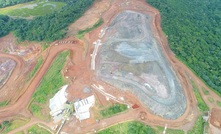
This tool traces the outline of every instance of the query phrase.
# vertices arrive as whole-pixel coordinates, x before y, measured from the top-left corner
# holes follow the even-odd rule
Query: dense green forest
[[[11,29],[9,26],[10,26],[10,18],[7,16],[0,15],[0,36],[2,36],[8,34]]]
[[[53,1],[58,1],[65,2],[66,4],[62,9],[56,12],[42,16],[37,17],[32,20],[18,19],[13,19],[6,16],[0,16],[0,37],[6,35],[11,31],[14,31],[14,35],[20,39],[21,41],[25,40],[34,41],[52,41],[63,38],[66,34],[67,28],[68,25],[79,18],[84,12],[92,4],[94,0],[55,0]]]
[[[150,4],[160,10],[162,19],[162,26],[163,30],[168,36],[169,43],[170,47],[175,54],[179,58],[189,66],[193,70],[211,87],[220,93],[221,93],[221,38],[220,40],[221,34],[221,0],[145,0]]]
[[[34,0],[0,0],[0,8],[7,7],[5,6],[10,6],[18,4],[27,2],[32,1]]]

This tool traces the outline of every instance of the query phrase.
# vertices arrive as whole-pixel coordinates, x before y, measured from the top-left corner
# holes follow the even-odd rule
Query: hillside
[[[93,0],[80,0],[82,1],[74,0],[67,0],[65,1],[66,5],[64,6],[63,6],[61,10],[45,15],[37,17],[31,20],[21,19],[16,19],[10,18],[7,16],[0,15],[0,37],[7,35],[10,31],[13,31],[15,36],[19,38],[22,41],[26,40],[33,41],[52,41],[63,38],[66,34],[66,29],[68,25],[76,20],[83,14],[86,9],[88,9],[93,2]],[[64,0],[55,0],[53,1],[60,2],[64,2]]]
[[[201,78],[211,87],[220,93],[221,93],[221,59],[221,41],[219,37],[221,37],[221,31],[220,27],[221,23],[221,10],[220,0],[214,0],[210,1],[206,0],[194,0],[196,1],[188,0],[181,0],[177,1],[173,0],[145,0],[150,4],[160,10],[162,19],[162,26],[165,33],[168,37],[170,47],[175,54],[179,58],[193,70]]]
[[[14,5],[27,2],[32,1],[34,0],[1,0],[0,3],[0,8]]]

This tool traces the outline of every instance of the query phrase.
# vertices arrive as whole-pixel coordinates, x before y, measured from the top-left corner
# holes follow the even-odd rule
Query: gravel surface
[[[96,71],[98,76],[103,80],[123,90],[129,90],[135,94],[145,106],[151,110],[154,114],[159,115],[167,119],[176,119],[185,113],[186,105],[186,99],[179,81],[164,54],[162,51],[162,49],[154,37],[150,27],[151,22],[151,18],[147,15],[132,11],[127,10],[122,12],[115,17],[112,21],[108,29],[102,46],[98,54],[97,70]]]

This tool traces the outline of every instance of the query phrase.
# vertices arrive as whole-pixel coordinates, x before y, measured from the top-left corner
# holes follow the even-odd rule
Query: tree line
[[[220,30],[221,22],[221,0],[178,0],[145,0],[150,4],[159,9],[162,19],[162,26],[163,30],[166,34],[168,36],[169,46],[179,59],[180,59],[194,71],[201,78],[211,87],[220,93],[221,93],[221,39],[220,41],[221,33],[221,28]]]
[[[1,0],[0,3],[0,8],[7,7],[8,6],[12,6],[18,4],[27,2],[32,1],[34,0]]]
[[[92,4],[94,0],[53,0],[56,1],[65,2],[66,4],[61,10],[53,12],[53,13],[42,16],[37,17],[32,20],[20,19],[14,19],[7,16],[0,15],[0,37],[3,36],[7,35],[10,31],[13,31],[14,35],[20,39],[22,41],[26,40],[33,41],[52,41],[63,38],[66,34],[68,29],[67,28],[68,25],[78,19]]]

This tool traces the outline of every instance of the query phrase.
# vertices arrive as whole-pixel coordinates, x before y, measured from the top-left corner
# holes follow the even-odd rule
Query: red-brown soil
[[[25,64],[21,57],[14,55],[2,53],[0,51],[0,57],[4,57],[9,58],[15,61],[16,62],[16,66],[11,75],[7,81],[1,89],[0,100],[1,101],[9,100],[12,99],[8,97],[13,96],[13,94],[17,91],[20,86],[22,87],[21,81],[22,83],[22,77],[23,79],[22,75],[24,75],[24,66]]]
[[[48,52],[47,57],[44,62],[40,69],[32,80],[27,88],[21,96],[17,99],[15,104],[5,107],[0,110],[0,119],[2,120],[13,117],[13,116],[20,115],[20,114],[25,115],[26,112],[25,109],[29,102],[31,98],[33,93],[39,84],[42,78],[47,71],[53,61],[53,60],[59,52],[66,50],[70,50],[75,52],[74,60],[76,63],[80,63],[81,60],[79,55],[82,55],[83,51],[83,46],[78,44],[63,44],[56,46],[52,46],[47,50]]]
[[[211,112],[211,114],[210,123],[214,126],[220,129],[221,131],[221,109],[219,109],[213,108]]]
[[[71,50],[71,57],[67,62],[63,73],[65,77],[68,76],[67,80],[70,84],[69,93],[69,99],[82,98],[94,93],[100,104],[104,106],[112,102],[107,101],[105,97],[91,87],[92,84],[101,85],[106,89],[105,91],[116,97],[124,97],[124,101],[132,105],[136,104],[140,107],[135,109],[130,108],[128,112],[105,119],[100,120],[100,122],[96,122],[95,119],[91,119],[80,122],[73,118],[64,127],[62,131],[73,133],[79,133],[94,132],[94,130],[98,130],[120,122],[123,122],[129,120],[139,120],[149,125],[158,125],[163,126],[167,123],[169,128],[180,128],[186,130],[191,128],[199,113],[197,109],[196,100],[192,91],[191,84],[186,74],[201,87],[209,90],[203,82],[197,77],[182,63],[176,58],[169,48],[167,39],[163,33],[160,24],[161,20],[159,11],[149,5],[143,0],[99,0],[89,9],[85,15],[87,18],[82,17],[80,22],[75,23],[69,29],[75,29],[77,25],[83,21],[88,20],[93,20],[93,10],[97,9],[95,13],[101,15],[104,20],[104,24],[100,27],[85,36],[85,43],[78,41],[74,44],[60,44],[55,47],[56,42],[52,43],[50,47],[44,51],[44,62],[40,69],[25,89],[23,93],[19,95],[18,99],[14,100],[14,104],[8,106],[0,109],[0,121],[10,119],[15,116],[22,115],[27,117],[31,117],[33,116],[26,111],[26,107],[30,100],[32,95],[39,84],[42,78],[47,71],[57,54],[65,50]],[[123,10],[132,10],[147,14],[149,14],[152,18],[152,30],[156,38],[161,45],[166,57],[170,62],[183,87],[187,101],[187,106],[186,111],[183,116],[175,120],[167,120],[155,115],[145,108],[139,100],[131,93],[119,90],[110,85],[96,79],[94,72],[90,70],[90,55],[93,51],[93,47],[92,43],[98,39],[98,35],[102,27],[107,26],[113,17]],[[17,71],[13,72],[12,76],[17,74],[22,68],[23,62],[14,57],[17,63],[21,63],[16,68]],[[93,93],[84,94],[82,89],[89,86]],[[220,99],[216,94],[210,91],[210,95]],[[77,40],[71,37],[70,37],[63,40]],[[102,3],[106,3],[105,6],[107,8],[101,7]],[[90,17],[87,14],[89,12],[91,12]],[[141,119],[141,115],[146,117]],[[13,80],[9,80],[8,82],[13,82]],[[87,41],[89,45],[85,45]],[[83,25],[81,28],[85,28]],[[23,127],[25,130],[27,127]],[[32,123],[37,121],[33,121]]]

